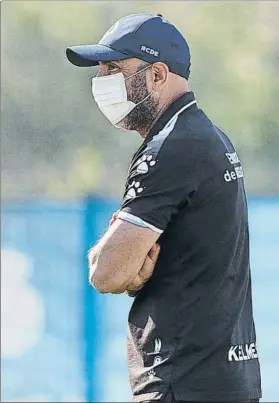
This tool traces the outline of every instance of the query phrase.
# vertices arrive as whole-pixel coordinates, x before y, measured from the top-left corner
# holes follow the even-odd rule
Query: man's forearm
[[[89,264],[89,281],[92,286],[98,291],[102,293],[114,292],[118,294],[118,290],[114,288],[116,287],[114,286],[110,286],[110,279],[100,275],[102,273],[99,273],[100,267],[98,267],[98,262],[102,250],[101,239],[94,247],[90,249],[88,256]],[[119,293],[121,292],[120,290]]]
[[[149,229],[141,228],[127,222],[120,220],[116,220],[99,241],[89,252],[89,281],[100,293],[121,293],[125,291],[127,287],[136,282],[136,288],[140,287],[143,281],[150,277],[153,271],[154,265],[158,254],[157,247],[148,250],[148,241],[155,239],[159,236]],[[151,259],[154,252],[156,256],[154,261]],[[141,272],[139,278],[136,276]]]
[[[88,255],[89,274],[89,281],[93,286],[93,281],[95,272],[97,267],[96,264],[101,247],[99,245],[99,240],[98,242],[94,247],[89,250]]]
[[[138,274],[133,272],[135,270],[123,270],[125,274],[121,280],[122,281],[117,280],[116,272],[118,271],[114,264],[111,254],[103,248],[102,239],[89,251],[88,257],[89,263],[89,281],[92,286],[98,291],[102,293],[122,293],[126,290],[127,286],[131,283]],[[141,269],[139,267],[138,271]]]

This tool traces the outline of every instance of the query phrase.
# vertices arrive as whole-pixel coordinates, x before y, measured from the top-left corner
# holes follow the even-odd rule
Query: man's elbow
[[[90,285],[92,285],[95,290],[101,293],[105,293],[109,292],[107,288],[105,283],[104,283],[100,277],[100,276],[97,275],[96,271],[92,273],[91,274],[91,270],[90,269],[89,280]]]
[[[125,291],[121,285],[116,283],[115,280],[112,275],[105,274],[104,271],[97,267],[91,266],[90,265],[89,276],[89,282],[94,288],[96,290],[101,293],[121,293]]]
[[[96,253],[94,253],[94,249],[91,249],[88,256],[89,272],[89,282],[95,289],[101,293],[108,293],[109,291],[105,280],[103,275],[101,275],[101,271],[99,266],[98,257]]]

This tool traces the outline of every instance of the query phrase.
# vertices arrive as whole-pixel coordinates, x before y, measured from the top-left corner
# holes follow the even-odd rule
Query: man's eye
[[[111,71],[109,72],[120,69],[117,67],[119,66],[113,65],[109,65],[108,67],[108,71]]]

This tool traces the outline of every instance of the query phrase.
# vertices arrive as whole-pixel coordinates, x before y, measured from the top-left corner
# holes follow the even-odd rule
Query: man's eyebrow
[[[121,62],[113,61],[107,61],[102,63],[105,65],[111,65],[109,64],[114,65],[118,67],[121,67],[122,63]]]

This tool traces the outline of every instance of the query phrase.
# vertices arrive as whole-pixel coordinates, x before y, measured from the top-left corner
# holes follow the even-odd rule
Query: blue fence
[[[1,317],[2,327],[2,401],[82,402],[87,401],[131,401],[126,364],[126,321],[131,301],[128,297],[100,295],[88,286],[86,255],[87,250],[105,230],[112,212],[118,208],[118,203],[103,199],[90,197],[78,202],[41,202],[7,203],[2,206],[2,255],[1,259],[2,301]],[[277,347],[279,336],[279,199],[249,198],[251,244],[251,258],[255,319],[257,327],[259,356],[261,360],[264,396],[263,401],[279,401],[279,352]]]

